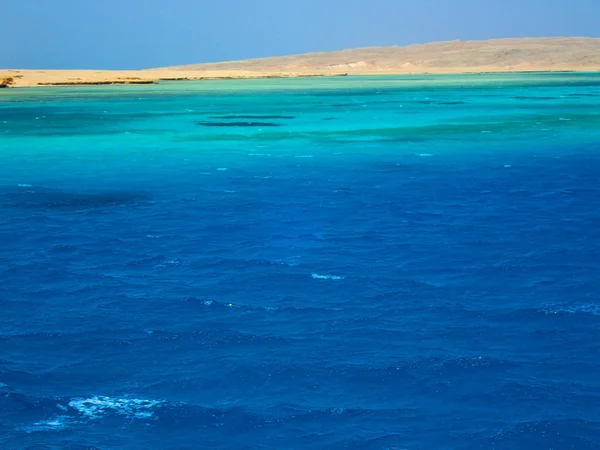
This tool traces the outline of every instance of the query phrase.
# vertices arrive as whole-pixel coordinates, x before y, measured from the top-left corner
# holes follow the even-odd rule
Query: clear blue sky
[[[440,40],[546,36],[600,36],[600,0],[5,0],[0,10],[0,68],[140,68],[279,55],[379,45],[402,45]]]

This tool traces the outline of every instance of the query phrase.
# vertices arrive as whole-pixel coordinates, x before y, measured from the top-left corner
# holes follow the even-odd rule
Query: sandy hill
[[[143,84],[168,79],[190,79],[268,77],[350,74],[460,73],[479,72],[556,71],[600,71],[600,38],[571,37],[567,38],[521,38],[480,41],[450,41],[404,46],[374,47],[217,63],[187,65],[135,71],[49,70],[0,70],[0,87],[50,85],[117,84]]]
[[[170,70],[278,72],[287,73],[314,73],[343,72],[348,74],[427,72],[454,72],[554,70],[600,70],[600,38],[572,37],[574,38],[527,38],[501,39],[482,41],[450,41],[411,45],[403,47],[395,46],[362,48],[338,51],[244,60],[231,62],[188,65],[164,68]]]

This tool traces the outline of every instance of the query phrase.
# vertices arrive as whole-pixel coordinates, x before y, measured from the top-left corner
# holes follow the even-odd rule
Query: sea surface
[[[399,76],[173,82],[152,86],[11,89],[0,91],[0,450],[219,449],[600,449],[600,74],[493,75]]]

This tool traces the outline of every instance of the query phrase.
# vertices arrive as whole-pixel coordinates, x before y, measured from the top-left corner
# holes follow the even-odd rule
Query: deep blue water
[[[0,449],[593,449],[600,443],[600,74],[529,74],[201,82],[152,86],[6,90],[0,93]]]

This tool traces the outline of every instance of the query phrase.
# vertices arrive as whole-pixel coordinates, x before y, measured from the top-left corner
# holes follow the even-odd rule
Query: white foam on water
[[[213,301],[209,300],[206,300],[202,303],[206,306],[208,306],[212,305]]]
[[[429,157],[434,156],[434,154],[426,153],[418,153],[417,156],[424,157]],[[397,165],[399,165],[398,163]]]
[[[313,279],[318,280],[343,280],[344,278],[345,277],[333,275],[321,275],[316,273],[312,273],[311,275]]]
[[[484,130],[480,132],[486,134],[492,133],[493,132],[488,130]]]
[[[33,425],[21,428],[21,429],[27,433],[40,432],[44,432],[61,431],[67,428],[70,424],[68,416],[57,416],[50,419],[45,420],[34,423]]]
[[[153,417],[154,409],[164,403],[163,401],[150,400],[133,398],[113,398],[105,396],[94,396],[87,398],[74,398],[69,403],[69,407],[75,410],[84,417],[91,420],[99,419],[105,416],[109,413],[112,413],[124,416],[128,418],[145,419],[149,419]]]
[[[226,171],[229,169],[225,168],[217,168],[217,171]]]
[[[272,154],[266,153],[249,153],[248,156],[268,156],[268,157],[272,156]]]
[[[148,238],[153,239],[158,238],[161,236],[157,235],[148,234],[147,236],[146,234],[146,238]]]
[[[559,118],[560,121],[571,121],[571,119],[567,118]]]
[[[313,155],[296,155],[295,158],[312,158],[315,156]]]
[[[30,184],[20,183],[22,184],[17,184],[17,187],[32,187],[32,185]]]
[[[168,259],[170,260],[165,260],[163,264],[166,265],[181,265],[183,262],[181,260],[175,259]]]
[[[592,303],[590,304],[582,304],[569,307],[559,306],[550,307],[545,310],[545,313],[549,315],[564,314],[588,314],[596,316],[600,316],[600,305]]]

